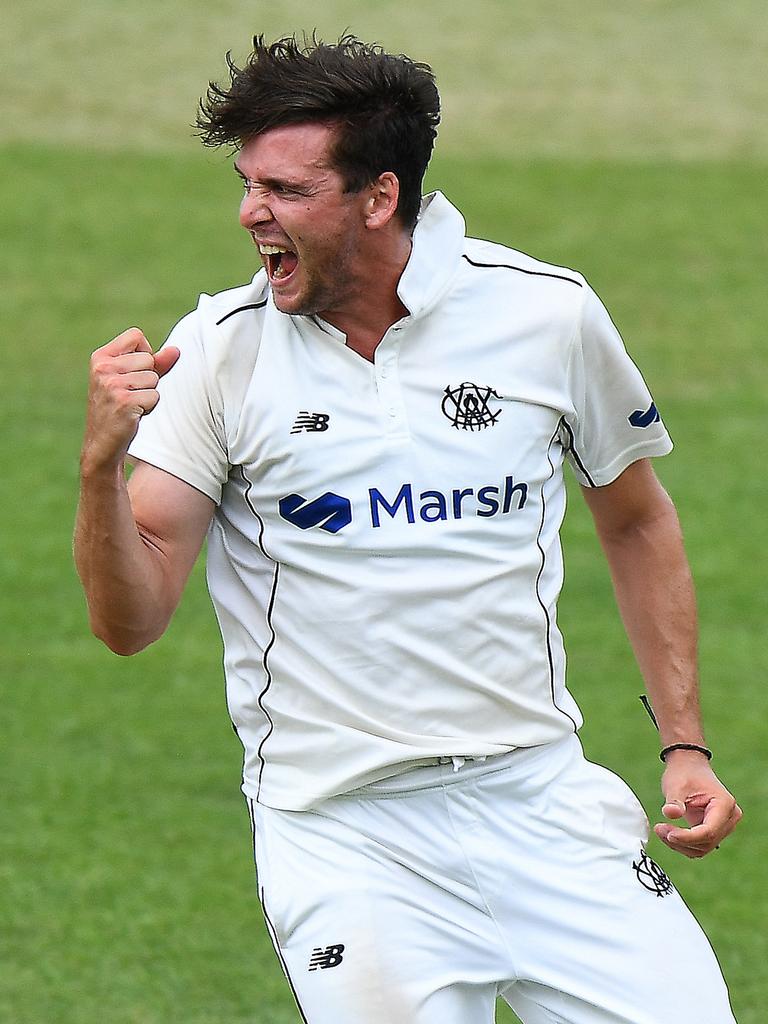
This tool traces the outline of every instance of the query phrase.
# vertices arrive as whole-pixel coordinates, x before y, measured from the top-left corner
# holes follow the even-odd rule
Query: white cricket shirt
[[[440,757],[491,755],[555,740],[581,725],[579,710],[565,686],[565,657],[555,611],[563,576],[559,531],[565,507],[563,464],[567,458],[583,485],[607,485],[636,459],[668,453],[672,446],[645,384],[604,308],[583,277],[497,244],[466,238],[462,216],[439,192],[426,197],[398,293],[410,314],[387,331],[370,363],[346,347],[344,335],[318,318],[282,314],[272,303],[264,270],[247,286],[200,299],[198,307],[175,327],[168,341],[182,349],[178,364],[160,383],[161,401],[142,423],[130,454],[186,481],[218,503],[208,542],[208,583],[224,639],[228,706],[245,751],[243,790],[251,797],[270,806],[295,810]]]

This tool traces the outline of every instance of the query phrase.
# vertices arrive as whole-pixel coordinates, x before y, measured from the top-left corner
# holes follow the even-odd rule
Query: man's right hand
[[[141,417],[154,409],[159,400],[157,385],[160,378],[174,366],[180,354],[178,348],[167,346],[155,355],[143,333],[137,328],[131,328],[94,352],[91,357],[87,421],[81,461],[84,469],[103,469],[121,466],[129,446],[137,431]]]

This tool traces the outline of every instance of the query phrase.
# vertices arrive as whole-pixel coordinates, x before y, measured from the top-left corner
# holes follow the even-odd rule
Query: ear
[[[399,199],[399,180],[393,172],[383,172],[369,187],[369,194],[367,198],[365,212],[365,227],[371,230],[381,229],[389,223],[395,215]]]

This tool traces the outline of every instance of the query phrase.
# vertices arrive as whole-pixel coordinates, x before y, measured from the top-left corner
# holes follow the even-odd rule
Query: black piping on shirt
[[[268,300],[263,300],[262,302],[244,305],[236,308],[224,315],[221,319],[216,322],[217,327],[225,321],[232,316],[239,312],[251,309],[260,309],[266,306]]]
[[[268,554],[263,545],[264,528],[264,521],[252,502],[250,495],[252,484],[247,477],[243,465],[239,467],[243,481],[247,484],[244,496],[246,503],[257,520],[260,528],[258,543],[261,552],[274,563],[275,568],[266,617],[266,622],[272,635],[263,652],[262,661],[266,679],[266,684],[257,698],[257,702],[269,724],[268,730],[259,745],[257,753],[261,763],[259,774],[257,792],[257,802],[260,797],[262,778],[266,763],[262,751],[265,743],[274,730],[274,722],[263,703],[263,699],[274,682],[268,660],[268,656],[276,640],[276,634],[272,620],[273,612],[280,572],[280,564]]]
[[[546,272],[531,270],[513,265],[501,264],[480,263],[472,259],[464,253],[462,257],[471,265],[478,268],[486,268],[509,269],[533,276],[540,276],[558,279],[572,283],[579,287],[583,287],[582,282],[564,275]]]
[[[597,485],[589,473],[575,448],[574,443],[575,439],[573,431],[567,420],[563,417],[560,422],[562,427],[564,428],[568,436],[568,444],[566,450],[571,453],[576,464],[586,478],[589,487],[595,488]]]
[[[552,622],[549,612],[540,592],[540,583],[546,566],[546,554],[541,542],[542,534],[546,520],[546,499],[544,493],[544,486],[555,476],[555,465],[551,457],[551,450],[559,436],[559,423],[558,429],[552,437],[549,443],[546,454],[551,470],[550,475],[542,485],[541,494],[541,520],[536,538],[536,543],[541,556],[541,566],[535,581],[535,591],[537,599],[544,614],[546,625],[546,645],[550,682],[550,689],[553,706],[570,721],[575,733],[577,730],[577,724],[570,714],[557,704],[555,692],[555,672],[551,641]]]

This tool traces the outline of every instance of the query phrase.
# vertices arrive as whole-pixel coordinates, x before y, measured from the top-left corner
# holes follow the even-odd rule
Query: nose
[[[267,203],[265,194],[256,189],[252,189],[244,195],[240,205],[239,219],[242,226],[248,229],[258,224],[262,224],[272,219],[272,213]]]

